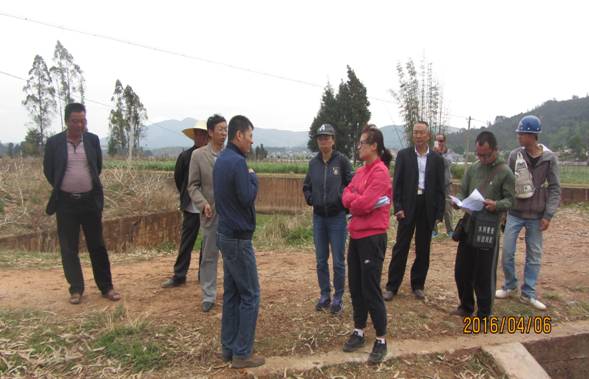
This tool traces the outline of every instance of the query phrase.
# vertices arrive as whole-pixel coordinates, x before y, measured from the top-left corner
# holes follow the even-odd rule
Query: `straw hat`
[[[192,128],[187,128],[182,131],[188,138],[193,139],[194,139],[196,132],[196,130],[202,130],[206,132],[207,132],[206,122],[203,120],[198,120]]]

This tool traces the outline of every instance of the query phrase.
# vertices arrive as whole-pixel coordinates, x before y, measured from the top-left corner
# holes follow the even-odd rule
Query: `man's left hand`
[[[491,212],[495,212],[496,210],[496,201],[487,199],[484,200],[485,209],[486,209]]]
[[[540,229],[541,231],[545,231],[549,228],[550,222],[550,220],[543,218],[540,221]]]

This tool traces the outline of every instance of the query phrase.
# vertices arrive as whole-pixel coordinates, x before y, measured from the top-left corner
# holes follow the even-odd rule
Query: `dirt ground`
[[[314,311],[314,305],[319,293],[315,272],[315,260],[312,251],[256,251],[261,288],[261,304],[256,337],[256,351],[266,356],[307,355],[340,348],[352,328],[351,306],[349,297],[345,298],[344,313],[338,317]],[[496,315],[550,315],[555,325],[566,320],[589,319],[589,229],[587,225],[588,211],[577,208],[564,208],[555,219],[545,236],[543,264],[538,285],[539,296],[548,306],[548,311],[540,313],[514,299],[495,301]],[[175,258],[172,253],[145,261],[113,265],[112,271],[115,287],[123,296],[121,303],[130,314],[145,317],[154,322],[198,331],[206,337],[208,353],[219,349],[219,339],[222,291],[222,270],[218,269],[218,300],[212,312],[206,314],[200,311],[201,294],[196,279],[196,266],[192,264],[187,285],[172,289],[161,289],[160,284],[170,274]],[[411,294],[408,278],[409,268],[399,294],[392,302],[387,303],[389,339],[392,344],[396,339],[419,338],[426,341],[442,336],[463,334],[463,320],[447,315],[458,304],[453,274],[456,243],[447,238],[438,238],[433,241],[430,269],[426,285],[427,301],[417,301]],[[0,306],[4,309],[45,311],[64,318],[79,317],[91,312],[113,310],[117,305],[101,297],[93,282],[89,265],[85,264],[86,291],[81,305],[73,306],[68,303],[67,287],[61,268],[39,269],[3,269],[0,275]],[[518,242],[517,262],[518,274],[521,279],[523,267],[523,239]],[[383,287],[391,254],[390,240],[383,276]],[[499,263],[497,285],[502,283],[502,275]],[[368,337],[372,338],[374,333],[369,324]]]

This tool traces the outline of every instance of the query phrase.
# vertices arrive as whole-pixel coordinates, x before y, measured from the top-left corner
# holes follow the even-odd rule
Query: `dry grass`
[[[55,221],[53,217],[48,217],[45,213],[45,208],[51,192],[51,188],[44,176],[42,170],[42,161],[38,159],[25,159],[21,158],[9,159],[2,158],[0,162],[0,236],[43,231],[54,228]],[[156,173],[123,168],[118,168],[110,170],[104,170],[101,178],[104,188],[105,200],[104,219],[176,209],[178,200],[178,195],[169,174],[163,173]]]

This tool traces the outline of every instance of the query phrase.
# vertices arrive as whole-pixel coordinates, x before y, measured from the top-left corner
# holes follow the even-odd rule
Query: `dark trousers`
[[[387,234],[381,234],[359,239],[354,239],[350,238],[348,253],[348,284],[352,302],[353,309],[354,327],[358,329],[364,329],[366,326],[368,314],[370,314],[377,336],[384,336],[386,332],[387,319],[385,306],[380,286],[381,277],[387,240]]]
[[[462,240],[458,245],[455,266],[455,277],[460,303],[460,307],[468,313],[473,313],[475,304],[474,294],[476,294],[477,304],[477,316],[482,317],[486,317],[491,316],[496,286],[496,273],[498,254],[498,249],[497,245],[494,249],[478,249],[471,246]]]
[[[82,294],[84,290],[84,279],[79,257],[79,246],[80,226],[84,234],[91,262],[95,282],[102,294],[106,294],[113,287],[109,260],[102,233],[102,212],[96,208],[96,202],[92,196],[75,200],[64,195],[59,200],[56,214],[57,226],[63,268],[66,279],[70,286],[69,290],[70,294],[77,293]]]
[[[183,211],[183,219],[180,245],[177,259],[174,266],[174,274],[173,279],[175,283],[184,283],[190,266],[191,257],[195,242],[198,235],[200,224],[200,216],[199,214]]]
[[[424,289],[427,274],[429,266],[431,238],[433,229],[433,225],[429,224],[426,217],[425,200],[425,196],[421,195],[417,197],[415,212],[411,223],[401,222],[398,223],[396,241],[393,248],[392,255],[392,259],[389,266],[388,277],[386,288],[390,291],[396,294],[402,282],[404,275],[411,241],[415,232],[415,247],[416,257],[411,270],[411,290]],[[410,212],[410,209],[404,212]]]

